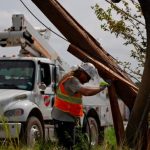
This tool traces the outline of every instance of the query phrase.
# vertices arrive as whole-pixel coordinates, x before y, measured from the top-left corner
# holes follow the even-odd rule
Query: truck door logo
[[[50,96],[48,95],[43,95],[44,103],[44,104],[47,108],[50,104]]]

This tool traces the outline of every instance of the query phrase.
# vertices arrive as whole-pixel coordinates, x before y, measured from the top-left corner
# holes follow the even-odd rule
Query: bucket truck
[[[29,22],[23,17],[25,16],[18,14],[20,15],[12,15],[12,27],[7,30],[0,33],[0,46],[5,47],[9,47],[20,46],[21,48],[17,57],[1,57],[0,60],[0,139],[5,139],[9,138],[18,139],[25,141],[28,145],[32,145],[38,138],[45,140],[51,139],[52,140],[56,140],[53,123],[51,116],[51,112],[54,102],[55,90],[55,86],[61,78],[64,73],[69,70],[69,65],[65,62],[47,42],[39,32],[33,28]],[[100,133],[104,131],[104,126],[112,125],[111,110],[109,102],[106,97],[106,93],[100,93],[95,96],[84,98],[84,106],[86,113],[86,117],[81,118],[81,124],[87,133],[91,135],[91,144],[94,145],[98,144],[98,143],[102,137]],[[124,106],[123,104],[121,110],[124,110]],[[8,129],[6,131],[5,125]],[[89,123],[86,123],[88,119]]]

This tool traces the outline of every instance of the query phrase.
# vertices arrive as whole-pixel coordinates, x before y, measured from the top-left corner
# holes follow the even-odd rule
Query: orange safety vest
[[[67,77],[69,78],[64,79],[59,85],[56,93],[54,106],[59,109],[72,115],[72,116],[79,117],[83,116],[83,112],[82,97],[80,93],[77,93],[72,96],[68,95],[68,94],[64,87],[63,83],[72,77]]]

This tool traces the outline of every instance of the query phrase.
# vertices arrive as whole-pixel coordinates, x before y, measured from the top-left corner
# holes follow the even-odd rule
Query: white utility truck
[[[27,144],[31,144],[35,142],[38,138],[47,140],[48,139],[54,140],[55,138],[53,122],[51,116],[51,112],[54,102],[55,90],[55,86],[58,82],[64,73],[69,70],[69,65],[60,58],[56,52],[56,51],[51,48],[44,37],[28,23],[25,19],[23,15],[12,15],[12,27],[7,30],[0,32],[0,45],[3,47],[9,47],[20,46],[21,48],[18,56],[6,57],[1,57],[0,60],[0,139],[14,138],[24,139]],[[111,110],[108,98],[106,96],[106,91],[100,93],[95,96],[89,97],[84,97],[85,116],[81,120],[81,124],[85,132],[91,135],[91,144],[93,145],[97,144],[102,139],[104,128],[105,127],[113,124],[111,114]],[[122,114],[124,115],[125,106],[122,103]]]

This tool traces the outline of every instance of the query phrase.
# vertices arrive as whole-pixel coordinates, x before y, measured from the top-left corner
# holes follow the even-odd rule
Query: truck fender
[[[15,101],[8,104],[4,109],[4,116],[8,118],[8,121],[13,121],[22,122],[26,122],[26,120],[27,120],[30,113],[33,109],[39,110],[40,113],[39,107],[34,103],[29,100],[25,100],[21,101],[21,100],[19,101]],[[13,115],[12,116],[11,111],[13,114],[14,110],[19,110],[18,113],[22,113],[20,115],[16,114],[17,115]]]

